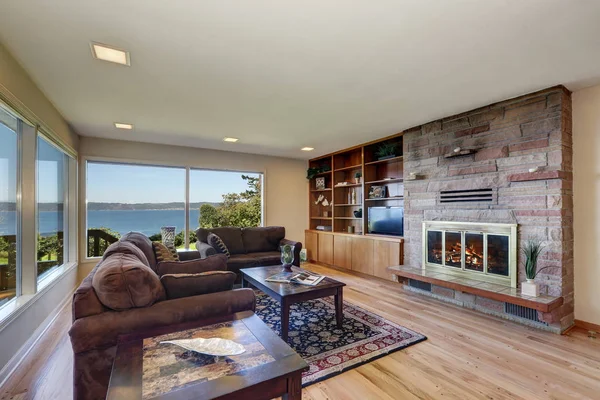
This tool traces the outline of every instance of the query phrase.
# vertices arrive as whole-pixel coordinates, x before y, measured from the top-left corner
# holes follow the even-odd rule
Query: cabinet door
[[[333,263],[333,255],[334,241],[333,243],[334,236],[331,234],[324,234],[318,233],[318,260],[319,262],[332,265]]]
[[[352,267],[351,262],[352,258],[351,245],[351,238],[347,236],[341,235],[334,235],[334,260],[333,264],[338,267],[349,269]]]
[[[318,234],[315,232],[305,232],[305,244],[307,252],[307,261],[318,261]]]
[[[366,274],[373,275],[373,271],[374,261],[373,256],[374,248],[372,239],[362,238],[351,238],[352,254],[352,261],[351,259],[352,270]]]
[[[387,267],[392,266],[396,266],[400,264],[400,255],[401,244],[398,242],[394,242],[379,240],[374,240],[374,274],[375,276],[393,281],[393,275],[387,271]]]

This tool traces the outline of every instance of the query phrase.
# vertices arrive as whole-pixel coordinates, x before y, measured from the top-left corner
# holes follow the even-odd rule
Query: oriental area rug
[[[425,336],[390,321],[350,303],[344,302],[344,316],[342,329],[337,329],[333,298],[324,298],[291,305],[290,310],[288,344],[310,365],[310,369],[303,374],[302,383],[303,387],[313,384],[417,343],[426,340]],[[256,313],[269,327],[280,335],[280,307],[278,302],[262,292],[256,290],[257,301]]]

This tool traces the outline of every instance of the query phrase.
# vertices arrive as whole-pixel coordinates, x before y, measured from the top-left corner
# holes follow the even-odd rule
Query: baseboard
[[[8,380],[29,353],[56,319],[65,305],[72,300],[73,293],[76,289],[75,286],[51,313],[46,318],[17,352],[0,371],[0,387],[4,386]]]
[[[576,319],[575,320],[575,326],[589,331],[594,331],[598,333],[600,333],[600,325],[580,320]]]

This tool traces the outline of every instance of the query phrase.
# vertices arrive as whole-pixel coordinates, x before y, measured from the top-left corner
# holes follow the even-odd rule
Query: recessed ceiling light
[[[230,137],[226,137],[222,140],[226,142],[230,142],[234,143],[238,141],[240,139],[236,138]]]
[[[129,52],[110,46],[98,43],[92,42],[91,47],[92,53],[94,58],[101,60],[119,64],[123,65],[130,66],[130,57]]]
[[[120,123],[116,123],[114,124],[116,128],[121,129],[131,130],[133,129],[133,125],[132,124]]]
[[[312,147],[304,147],[300,149],[303,151],[312,151],[315,149]]]

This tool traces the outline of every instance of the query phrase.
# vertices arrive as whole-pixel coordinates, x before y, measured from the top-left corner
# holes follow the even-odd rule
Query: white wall
[[[308,226],[308,186],[306,176],[306,161],[274,157],[186,147],[153,144],[85,137],[80,138],[80,168],[84,168],[85,157],[97,157],[105,159],[124,160],[164,165],[187,166],[198,168],[261,172],[265,174],[265,225],[279,225],[285,227],[287,238],[304,242],[304,231]],[[80,181],[80,231],[84,236],[85,228],[85,182]],[[83,260],[85,252],[80,248],[81,260],[80,279],[87,275],[95,263]],[[161,190],[156,188],[148,188],[149,193],[153,190]]]
[[[600,325],[600,85],[573,93],[573,102],[574,182],[574,242],[575,282],[575,319]]]

